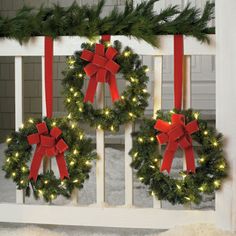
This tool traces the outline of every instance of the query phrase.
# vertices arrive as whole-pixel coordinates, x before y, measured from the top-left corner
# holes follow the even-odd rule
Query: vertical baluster
[[[104,130],[98,128],[96,131],[96,148],[99,159],[96,164],[96,182],[97,200],[97,205],[101,205],[100,206],[104,205],[105,199],[105,149]],[[98,108],[104,108],[104,85],[100,83],[99,82],[98,87],[97,98]]]
[[[129,152],[132,146],[132,136],[131,136],[133,125],[132,127],[132,123],[129,123],[125,125],[125,204],[126,206],[131,207],[133,204],[133,172],[131,166],[130,168],[131,161],[132,163],[132,158],[129,154]]]
[[[22,83],[23,85],[22,70],[22,57],[18,56],[16,57],[15,58],[15,130],[18,131],[23,122],[23,88]],[[23,204],[25,201],[24,191],[22,190],[16,190],[16,203],[21,204]]]
[[[157,110],[160,110],[162,105],[162,83],[163,69],[162,71],[163,63],[163,57],[161,56],[155,56],[154,59],[154,87],[153,85],[154,90],[154,94],[153,99],[154,99],[153,104],[153,117],[155,120]],[[157,200],[155,196],[153,196],[153,207],[156,208],[161,208],[161,201]],[[161,148],[160,146],[160,150],[161,152]]]
[[[191,108],[191,56],[184,56],[184,72],[183,89],[183,109],[186,109],[184,110]],[[183,170],[186,170],[186,161],[185,156],[184,154],[183,161]]]

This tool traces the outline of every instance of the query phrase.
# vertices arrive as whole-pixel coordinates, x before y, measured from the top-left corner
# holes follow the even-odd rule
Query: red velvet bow
[[[95,53],[92,52],[88,50],[84,49],[80,58],[89,62],[91,62],[84,67],[84,70],[86,74],[90,78],[87,91],[84,100],[85,102],[89,101],[93,103],[94,102],[94,98],[98,82],[102,82],[103,83],[107,82],[109,85],[111,95],[112,99],[113,102],[119,99],[119,94],[116,82],[115,74],[117,73],[120,67],[117,63],[113,61],[114,58],[117,54],[118,53],[116,49],[112,47],[108,47],[108,48],[105,53],[105,46],[102,44],[96,44],[95,51]]]
[[[46,123],[43,122],[36,125],[38,132],[39,133],[32,134],[27,137],[29,145],[35,144],[37,145],[31,165],[29,179],[33,178],[34,181],[38,180],[37,179],[38,173],[42,160],[44,156],[53,157],[51,156],[56,156],[56,159],[60,174],[60,178],[63,179],[66,177],[69,177],[64,157],[64,153],[68,148],[68,147],[64,140],[59,137],[62,133],[62,131],[57,127],[52,128],[49,135],[49,131],[46,124]]]
[[[192,134],[199,130],[197,119],[192,121],[185,126],[185,119],[184,115],[180,114],[173,114],[171,118],[173,122],[170,124],[162,120],[158,119],[154,127],[154,128],[163,133],[157,135],[157,139],[160,144],[168,143],[164,154],[163,161],[161,167],[161,171],[167,170],[169,174],[175,153],[179,145],[182,148],[185,154],[187,170],[187,172],[191,172],[195,173],[194,150],[193,150],[191,134]]]

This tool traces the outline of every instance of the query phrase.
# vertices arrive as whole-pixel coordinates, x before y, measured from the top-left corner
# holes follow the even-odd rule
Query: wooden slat
[[[154,58],[154,87],[153,85],[154,90],[154,94],[153,99],[154,99],[153,104],[153,117],[155,120],[157,110],[159,110],[161,109],[162,99],[162,85],[163,67],[163,57],[161,56],[157,56],[155,57]],[[161,208],[161,201],[157,200],[157,199],[154,195],[153,197],[153,207],[156,208]],[[160,153],[161,151],[161,146],[160,148]]]
[[[132,135],[131,137],[132,129],[132,123],[129,123],[125,125],[125,205],[129,207],[133,205],[133,175],[132,168],[130,167],[131,161],[132,163],[132,158],[129,154],[129,152],[132,147]]]
[[[187,109],[191,108],[192,94],[191,93],[191,56],[184,56],[184,72],[183,95],[183,109]],[[184,153],[183,156],[183,170],[186,170],[186,159]]]
[[[120,36],[113,36],[111,41],[117,40],[121,41],[123,45],[130,45],[135,52],[142,55],[173,55],[173,35],[168,35],[166,36],[158,36],[157,39],[159,43],[159,48],[155,48],[150,45],[142,40],[138,40],[132,37]],[[15,40],[11,39],[6,39],[4,38],[0,39],[0,56],[44,56],[44,37],[33,37],[28,43],[21,45]],[[54,44],[54,56],[63,56],[72,55],[75,50],[79,50],[81,49],[80,45],[88,40],[87,38],[74,36],[73,37],[68,36],[58,37]],[[210,41],[211,39],[211,44],[201,43],[192,37],[185,37],[185,55],[215,55],[215,35],[209,35]]]
[[[97,201],[97,205],[99,206],[103,206],[105,201],[105,141],[104,137],[105,135],[104,130],[98,129],[96,131],[96,148],[99,159],[96,163],[96,185]],[[99,109],[104,107],[104,85],[101,83],[98,84],[97,95],[97,101]]]
[[[0,222],[9,222],[43,224],[88,226],[109,227],[134,228],[157,229],[168,229],[177,226],[201,223],[208,224],[215,224],[215,212],[211,210],[207,211],[195,210],[170,210],[164,209],[142,208],[127,208],[111,207],[107,208],[91,207],[58,206],[36,205],[0,204],[0,212],[4,212],[4,214],[0,214]]]
[[[22,68],[22,57],[18,57],[15,57],[15,130],[18,131],[21,126],[23,122],[23,87]],[[24,191],[22,190],[18,190],[17,188],[16,193],[16,203],[21,204],[22,204],[25,202]]]

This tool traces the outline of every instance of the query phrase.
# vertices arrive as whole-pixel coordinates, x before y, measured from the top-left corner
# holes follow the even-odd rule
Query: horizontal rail
[[[210,211],[190,210],[173,210],[149,208],[117,208],[84,207],[68,206],[61,206],[29,205],[7,204],[0,204],[0,212],[4,212],[4,214],[0,214],[0,222],[8,222],[44,224],[71,225],[87,226],[110,227],[158,229],[167,229],[175,227],[175,226],[200,223],[211,224],[215,224],[215,211],[209,210]]]
[[[28,42],[21,45],[19,42],[13,39],[0,38],[0,56],[44,56],[44,37],[40,36],[38,37],[32,37]],[[112,36],[112,41],[117,40],[121,41],[125,45],[129,45],[137,53],[141,55],[153,55],[160,56],[169,55],[173,55],[173,35],[166,36],[161,36],[157,37],[160,47],[156,49],[144,41],[135,39],[135,38],[123,36]],[[56,39],[54,45],[54,56],[64,56],[71,55],[77,50],[81,49],[81,44],[89,40],[85,37],[69,36],[64,36]],[[185,55],[215,55],[215,35],[209,35],[211,43],[209,44],[205,43],[201,43],[192,37],[184,37],[184,43],[185,47],[184,52]]]

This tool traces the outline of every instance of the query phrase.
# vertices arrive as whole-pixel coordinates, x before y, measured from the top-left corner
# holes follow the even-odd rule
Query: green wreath
[[[57,118],[51,119],[46,118],[44,119],[29,119],[19,131],[20,132],[13,132],[7,139],[7,144],[8,146],[5,152],[5,160],[2,168],[5,172],[5,178],[11,178],[16,184],[18,189],[25,190],[26,196],[30,196],[31,192],[32,191],[36,199],[42,196],[44,200],[48,202],[56,198],[60,195],[69,198],[74,188],[81,189],[85,180],[89,178],[89,174],[91,167],[91,161],[96,159],[96,154],[93,150],[91,140],[86,138],[83,132],[76,124],[66,119]],[[47,170],[45,173],[37,175],[37,180],[35,181],[29,178],[30,169],[29,164],[31,160],[33,148],[28,142],[27,137],[38,132],[36,126],[36,124],[45,123],[48,129],[51,130],[56,126],[62,131],[60,138],[70,147],[65,153],[65,158],[67,169],[69,174],[68,178],[61,179],[57,177],[52,170]]]
[[[150,194],[155,195],[160,200],[166,200],[173,204],[186,204],[193,203],[198,204],[201,202],[203,194],[212,194],[213,192],[221,187],[222,180],[227,177],[227,164],[223,152],[223,148],[222,135],[218,133],[214,128],[208,126],[207,122],[199,119],[199,113],[188,110],[184,111],[171,111],[166,114],[161,111],[157,111],[157,119],[159,119],[170,122],[173,113],[183,114],[186,120],[186,124],[196,119],[198,120],[199,131],[191,135],[193,142],[197,144],[194,148],[194,150],[198,156],[197,161],[196,173],[187,174],[187,171],[180,171],[177,178],[160,171],[161,162],[163,158],[159,148],[156,136],[158,133],[154,128],[156,121],[148,119],[144,120],[140,128],[140,131],[133,133],[133,147],[130,152],[130,154],[133,158],[131,165],[133,168],[137,170],[137,176],[141,182],[148,186]]]
[[[132,122],[143,115],[145,109],[148,104],[148,99],[149,95],[147,91],[147,86],[148,78],[146,74],[148,68],[142,65],[138,54],[134,53],[131,48],[125,47],[122,51],[122,46],[119,41],[115,41],[113,47],[119,52],[114,61],[120,66],[119,74],[121,74],[125,81],[129,82],[126,88],[121,95],[119,100],[115,102],[112,107],[106,107],[102,109],[97,109],[89,102],[84,102],[84,94],[82,90],[84,86],[85,75],[84,68],[89,62],[81,59],[82,51],[76,52],[74,56],[69,58],[68,63],[68,69],[65,73],[65,77],[63,81],[65,98],[65,105],[70,114],[68,115],[78,121],[87,121],[92,127],[112,131],[117,131],[120,125],[125,123]],[[94,52],[95,50],[95,45],[87,43],[82,44],[82,48]],[[105,46],[106,50],[110,44],[106,42]]]

